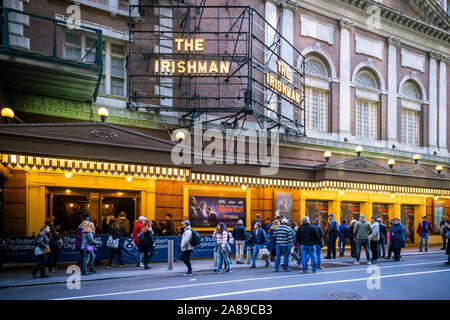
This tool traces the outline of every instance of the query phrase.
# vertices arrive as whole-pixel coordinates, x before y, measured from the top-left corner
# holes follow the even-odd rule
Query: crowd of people
[[[269,267],[272,260],[275,271],[292,271],[289,267],[289,258],[293,258],[298,267],[302,268],[302,273],[307,273],[309,263],[314,274],[321,267],[322,249],[324,245],[324,237],[327,236],[327,253],[324,259],[336,259],[336,241],[338,240],[339,257],[344,257],[346,244],[350,242],[350,253],[355,265],[360,264],[361,253],[363,248],[369,265],[380,259],[392,259],[400,262],[402,248],[406,247],[405,230],[399,218],[391,219],[389,231],[381,217],[372,216],[369,223],[361,213],[359,219],[351,221],[349,226],[344,218],[340,226],[331,213],[328,217],[328,227],[324,230],[317,216],[311,220],[307,215],[300,221],[291,223],[285,218],[278,216],[272,221],[268,220],[262,221],[259,213],[251,223],[251,232],[247,232],[241,219],[231,232],[225,223],[219,223],[213,234],[216,244],[214,251],[217,256],[217,265],[213,272],[220,273],[223,267],[226,273],[231,272],[231,245],[236,245],[236,264],[243,264],[244,248],[247,242],[252,248],[251,269],[256,268],[257,259],[264,261],[265,267]],[[150,269],[149,262],[154,254],[155,241],[154,237],[159,235],[172,236],[177,234],[171,215],[167,213],[165,223],[160,225],[142,216],[135,222],[132,232],[133,240],[137,248],[136,266]],[[37,266],[30,272],[35,278],[39,270],[41,278],[49,277],[45,272],[57,270],[59,232],[50,220],[45,222],[36,238],[35,252]],[[79,252],[79,264],[83,276],[96,273],[94,266],[96,246],[102,245],[101,241],[95,239],[96,227],[87,214],[76,230],[75,250]],[[110,250],[110,258],[107,267],[113,267],[113,260],[117,257],[120,267],[124,265],[121,254],[121,239],[128,234],[130,225],[126,223],[122,214],[116,219],[109,219],[109,236],[107,245]],[[192,229],[189,219],[182,222],[181,259],[187,266],[186,275],[192,275],[191,253],[200,242],[199,233]],[[424,215],[417,227],[417,233],[420,238],[419,251],[428,251],[428,238],[432,230],[431,224]],[[448,257],[446,264],[450,264],[450,221],[445,216],[440,226],[443,243],[442,250],[446,250]]]

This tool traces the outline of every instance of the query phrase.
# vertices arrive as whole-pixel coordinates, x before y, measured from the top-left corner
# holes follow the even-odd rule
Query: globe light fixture
[[[358,146],[355,148],[355,152],[356,152],[358,157],[360,157],[361,154],[363,150],[363,147],[362,146]]]
[[[395,165],[395,160],[393,159],[389,159],[388,162],[389,168],[392,169],[393,169],[394,163]]]
[[[442,165],[437,165],[435,168],[436,171],[439,175],[443,169]]]
[[[6,108],[1,109],[1,115],[4,120],[6,120],[7,123],[11,123],[14,118],[15,115],[13,110],[11,108],[5,107]]]
[[[176,138],[177,142],[181,142],[185,139],[185,135],[183,131],[178,131],[176,134]]]
[[[327,163],[331,157],[331,155],[332,155],[330,151],[326,151],[325,153],[324,151],[324,157],[326,161]]]
[[[109,114],[108,110],[106,108],[102,107],[98,109],[98,114],[100,117],[103,124],[106,120]]]
[[[413,157],[414,163],[417,164],[420,158],[420,155],[419,154],[415,154]]]

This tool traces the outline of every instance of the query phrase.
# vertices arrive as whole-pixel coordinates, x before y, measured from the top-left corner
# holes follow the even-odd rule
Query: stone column
[[[428,127],[429,132],[428,137],[428,145],[429,153],[433,153],[433,152],[437,147],[437,127],[438,129],[437,115],[438,111],[437,106],[438,101],[437,100],[437,60],[441,58],[440,55],[435,52],[430,52],[429,57],[430,58],[429,65],[429,104]]]
[[[447,152],[447,125],[448,127],[447,118],[447,68],[446,63],[449,58],[447,57],[442,57],[439,64],[439,121],[438,126],[439,130],[438,135],[438,144],[440,151]]]
[[[340,79],[339,100],[339,129],[340,141],[346,136],[351,136],[350,129],[350,32],[354,26],[351,22],[341,19],[340,24],[341,29],[340,36],[340,68],[339,75]]]
[[[400,40],[396,38],[392,37],[388,37],[388,97],[387,120],[387,136],[388,146],[392,145],[392,144],[398,140],[397,135],[397,125],[398,121],[397,112],[397,48],[400,44]]]
[[[285,0],[281,2],[282,9],[281,34],[284,39],[281,39],[280,54],[281,58],[284,59],[283,65],[284,64],[294,65],[294,54],[292,45],[294,40],[294,25],[293,18],[294,12],[298,6],[295,1]],[[282,97],[281,102],[281,108],[280,110],[281,114],[289,119],[293,119],[296,118],[293,112],[293,107],[291,103]],[[289,81],[292,82],[292,75]],[[291,75],[293,70],[289,70]]]

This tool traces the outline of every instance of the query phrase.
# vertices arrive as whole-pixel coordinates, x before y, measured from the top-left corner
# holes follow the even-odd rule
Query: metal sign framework
[[[181,113],[182,118],[187,119],[190,127],[195,119],[201,119],[206,126],[210,123],[220,123],[227,128],[235,129],[244,128],[246,122],[253,122],[256,127],[262,129],[283,129],[287,133],[305,135],[304,94],[305,90],[304,73],[304,58],[298,50],[282,36],[279,30],[281,23],[274,27],[254,9],[247,6],[195,6],[180,4],[172,6],[130,5],[128,64],[128,108],[137,110],[142,109],[152,112],[174,112]],[[298,93],[298,103],[290,101],[286,92]],[[141,19],[135,23],[132,18],[138,11]],[[193,41],[198,50],[194,50],[188,41]],[[270,87],[267,83],[268,79],[275,80]],[[281,73],[280,67],[286,72]]]

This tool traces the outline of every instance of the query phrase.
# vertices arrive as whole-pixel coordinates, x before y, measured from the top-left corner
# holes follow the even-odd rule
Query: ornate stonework
[[[341,29],[344,28],[344,29],[348,29],[350,31],[353,29],[354,25],[352,22],[342,19],[340,21],[340,25]]]
[[[388,44],[391,45],[398,47],[400,44],[400,39],[390,36],[387,39]]]

